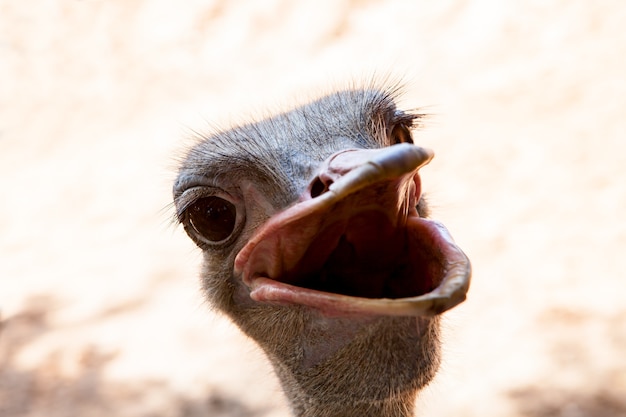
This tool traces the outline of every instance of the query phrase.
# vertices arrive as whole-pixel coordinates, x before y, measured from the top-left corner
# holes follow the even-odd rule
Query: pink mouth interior
[[[272,279],[293,286],[342,295],[367,298],[388,298],[392,299],[413,297],[428,293],[439,285],[445,273],[445,261],[437,240],[437,235],[430,226],[429,221],[411,215],[404,225],[393,226],[384,212],[368,211],[356,215],[348,219],[334,223],[323,230],[311,241],[304,255],[291,270],[285,271]]]

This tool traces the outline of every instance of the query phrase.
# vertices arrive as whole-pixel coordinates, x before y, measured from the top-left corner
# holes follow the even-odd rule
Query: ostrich
[[[432,379],[440,363],[439,314],[465,300],[471,275],[469,261],[440,223],[426,218],[428,211],[417,170],[431,160],[433,153],[414,144],[411,131],[418,125],[421,115],[396,109],[397,87],[372,85],[335,92],[285,113],[202,137],[182,161],[173,191],[177,219],[203,253],[202,282],[207,299],[261,346],[274,367],[295,417],[361,416],[411,416],[417,392]]]

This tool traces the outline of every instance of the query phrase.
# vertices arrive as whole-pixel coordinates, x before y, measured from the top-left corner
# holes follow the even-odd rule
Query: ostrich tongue
[[[416,209],[421,193],[420,177],[416,172],[433,158],[432,151],[410,144],[399,144],[387,148],[371,150],[346,150],[333,155],[323,163],[317,178],[326,187],[321,192],[311,185],[296,204],[270,218],[240,251],[235,260],[235,272],[250,289],[250,297],[256,301],[287,305],[302,305],[315,308],[328,315],[367,314],[405,316],[429,316],[442,313],[466,299],[471,273],[470,262],[441,223],[420,217]]]

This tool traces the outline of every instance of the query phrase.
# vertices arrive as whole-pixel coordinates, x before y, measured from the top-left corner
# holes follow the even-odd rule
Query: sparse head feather
[[[262,120],[252,121],[230,129],[219,131],[200,137],[200,142],[193,147],[181,165],[179,181],[186,179],[185,172],[200,173],[218,183],[225,178],[239,178],[252,175],[256,181],[264,181],[285,192],[295,191],[295,180],[309,180],[316,165],[333,153],[346,148],[379,148],[390,145],[389,140],[390,129],[399,124],[411,130],[425,114],[401,111],[396,108],[396,102],[401,90],[397,84],[386,87],[352,88],[332,93],[289,111]]]

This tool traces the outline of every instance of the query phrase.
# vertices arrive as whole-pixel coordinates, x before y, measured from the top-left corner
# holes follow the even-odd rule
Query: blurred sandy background
[[[199,251],[170,220],[170,189],[177,158],[189,144],[190,131],[241,120],[252,113],[306,99],[343,82],[381,72],[404,76],[408,84],[404,107],[426,106],[437,116],[416,141],[435,150],[436,160],[423,171],[424,186],[434,203],[435,217],[444,221],[473,261],[474,279],[468,302],[446,315],[445,363],[438,378],[423,394],[418,411],[424,416],[577,417],[626,417],[626,49],[626,7],[622,1],[430,1],[322,0],[296,1],[0,0],[0,416],[39,416],[287,416],[287,410],[272,371],[257,348],[224,319],[209,311],[198,290]]]

